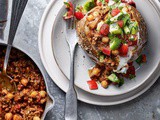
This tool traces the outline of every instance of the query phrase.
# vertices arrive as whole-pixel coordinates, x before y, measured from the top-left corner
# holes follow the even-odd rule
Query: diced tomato
[[[134,1],[132,0],[121,0],[122,3],[127,3],[132,6],[136,8],[136,5]]]
[[[70,2],[69,1],[70,9],[72,9],[73,11],[74,7],[73,9],[73,4]]]
[[[130,75],[135,75],[136,74],[135,69],[135,67],[134,66],[130,66],[127,72],[128,75],[132,74]]]
[[[129,0],[128,3],[130,5],[136,8],[136,6],[135,2],[132,1],[134,0]]]
[[[126,74],[122,75],[127,78],[131,78],[131,79],[135,77],[136,75],[136,70],[134,66],[129,66],[129,67]]]
[[[74,15],[76,18],[76,19],[81,20],[84,16],[85,15],[81,12],[75,12]]]
[[[73,11],[71,10],[67,12],[67,16],[72,16],[73,15]]]
[[[67,9],[67,12],[65,13],[63,17],[65,20],[68,19],[72,18],[73,16],[73,8],[74,10],[73,5],[71,2],[64,2],[65,5]]]
[[[104,0],[108,3],[110,1],[108,0]]]
[[[137,39],[136,41],[129,41],[128,44],[129,46],[133,46],[137,45],[137,41],[138,43]]]
[[[120,11],[117,7],[115,10],[114,8],[111,12],[111,14],[113,17],[120,13]]]
[[[98,89],[98,86],[95,80],[89,80],[91,81],[87,81],[87,82],[89,86],[90,90],[94,90]]]
[[[143,54],[142,57],[142,62],[145,63],[147,62],[147,58],[145,54]]]
[[[103,24],[100,29],[100,33],[101,35],[105,35],[105,36],[109,34],[109,25],[107,24]]]
[[[72,9],[73,11],[73,4],[70,2],[64,2],[65,5],[67,9],[71,10]]]
[[[67,12],[63,17],[65,20],[69,19],[73,17],[73,11],[71,10]]]
[[[129,66],[132,66],[133,64],[133,62],[128,63]]]
[[[120,27],[121,28],[122,28],[124,24],[123,20],[119,20],[117,23]]]
[[[126,0],[121,0],[122,3],[126,3]]]
[[[127,56],[128,52],[128,45],[126,44],[122,44],[119,50],[120,54],[120,56]]]
[[[103,48],[102,51],[104,54],[110,56],[111,55],[111,51],[109,47],[107,48]]]

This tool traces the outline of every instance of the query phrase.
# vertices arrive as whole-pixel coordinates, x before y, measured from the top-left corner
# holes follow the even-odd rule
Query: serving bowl
[[[45,74],[45,73],[41,65],[36,62],[36,59],[31,55],[33,54],[30,54],[23,50],[14,46],[13,47],[13,48],[21,52],[27,56],[29,57],[29,60],[30,58],[33,62],[36,67],[37,65],[37,67],[39,70],[44,79],[45,84],[46,88],[47,95],[47,99],[44,111],[41,117],[41,120],[45,120],[44,119],[48,111],[52,109],[54,105],[54,99],[51,95],[48,89],[47,81],[45,80],[47,80]],[[5,46],[7,45],[3,42],[0,42],[0,46]]]

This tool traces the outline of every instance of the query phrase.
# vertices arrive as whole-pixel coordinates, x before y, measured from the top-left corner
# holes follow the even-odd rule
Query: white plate
[[[136,97],[144,92],[155,82],[159,75],[159,72],[157,68],[160,66],[159,63],[160,57],[156,56],[160,49],[157,47],[160,45],[157,41],[157,38],[160,38],[160,34],[158,34],[158,29],[160,25],[160,23],[155,24],[151,24],[156,22],[154,21],[159,21],[159,17],[156,11],[156,6],[153,7],[154,4],[153,1],[145,0],[147,1],[141,0],[135,0],[138,4],[138,9],[144,13],[144,17],[149,24],[147,24],[149,27],[149,34],[151,30],[154,34],[150,35],[155,44],[150,43],[149,41],[149,45],[152,50],[149,51],[153,52],[149,54],[149,58],[148,65],[151,65],[148,68],[146,64],[142,69],[144,69],[138,72],[138,73],[142,72],[141,75],[145,76],[145,79],[141,79],[129,82],[125,82],[127,83],[123,86],[123,88],[118,89],[112,86],[108,89],[107,90],[103,89],[100,89],[96,91],[89,91],[88,87],[86,83],[87,78],[83,77],[84,71],[88,69],[88,64],[86,64],[86,60],[90,65],[90,63],[89,59],[85,59],[84,66],[82,61],[76,65],[83,66],[84,69],[81,69],[82,72],[76,70],[76,78],[75,84],[79,87],[76,87],[78,94],[78,99],[85,102],[92,104],[103,105],[113,105],[125,102],[130,100]],[[60,1],[54,0],[56,1],[51,1],[46,10],[43,16],[39,32],[39,47],[42,60],[45,67],[47,71],[56,84],[64,91],[67,91],[68,85],[68,80],[66,76],[68,76],[69,70],[69,54],[67,50],[67,46],[63,43],[65,42],[64,36],[62,32],[63,30],[60,24],[57,28],[57,23],[61,23],[62,23],[61,14],[57,14],[63,12],[59,12],[63,5],[63,1],[58,0]],[[104,95],[108,95],[106,96],[100,96],[91,94],[84,91],[88,91],[91,92],[95,94]],[[156,20],[150,19],[146,19],[148,18],[147,14],[151,17],[156,18]],[[143,12],[146,10],[143,6],[147,7],[147,12]],[[52,50],[52,43],[54,43],[53,46],[54,53]],[[77,51],[83,54],[81,50],[80,49]],[[54,56],[55,54],[57,59],[57,63]],[[132,89],[128,88],[129,84]],[[141,4],[145,4],[142,6],[140,7]],[[134,85],[138,89],[133,89],[135,88]],[[58,45],[62,45],[59,48]],[[85,90],[83,90],[79,88],[83,88]],[[83,59],[78,57],[77,57],[79,59]],[[77,77],[79,74],[81,76]],[[53,29],[54,27],[54,31],[52,31]],[[80,80],[77,79],[78,77]],[[155,45],[155,47],[152,46]],[[61,70],[62,68],[63,72]],[[158,44],[155,43],[157,42]],[[153,49],[156,48],[158,49]],[[157,62],[152,62],[155,61]],[[78,73],[80,72],[81,74]]]

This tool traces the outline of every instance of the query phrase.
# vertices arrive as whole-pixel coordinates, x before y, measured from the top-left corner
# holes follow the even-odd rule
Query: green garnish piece
[[[120,79],[115,75],[117,74],[112,73],[114,74],[112,74],[109,76],[108,77],[109,80],[115,83],[120,83]]]
[[[70,2],[64,2],[64,3],[68,9],[69,8],[71,7],[69,3]]]
[[[93,0],[88,0],[84,5],[84,9],[88,12],[89,11],[96,6],[95,1]]]
[[[117,23],[114,23],[110,25],[110,30],[109,30],[111,34],[116,34],[114,35],[121,34],[122,34],[123,31],[122,30]]]
[[[112,0],[117,3],[118,2],[120,2],[120,0]]]
[[[132,33],[133,35],[137,33],[138,31],[139,30],[134,27],[132,27],[131,31],[131,35]]]
[[[118,85],[120,88],[124,83],[124,79],[123,78],[119,78],[120,81]]]
[[[142,55],[141,55],[136,59],[136,63],[140,65],[142,64]]]
[[[131,32],[131,34],[136,34],[138,31],[138,22],[137,21],[135,22],[130,22],[129,24],[129,28]]]
[[[116,21],[121,20],[124,14],[121,12],[119,14],[115,16],[110,19],[111,22],[118,22]]]
[[[129,79],[134,79],[136,76],[137,75],[129,74]]]
[[[125,26],[127,22],[130,18],[130,16],[131,15],[128,14],[124,15],[124,17],[122,19],[124,23],[124,27]]]
[[[122,40],[116,37],[115,36],[112,40],[111,38],[110,44],[110,48],[111,50],[115,50],[119,48],[121,44]]]
[[[128,26],[125,26],[124,29],[125,34],[130,34],[130,30]]]

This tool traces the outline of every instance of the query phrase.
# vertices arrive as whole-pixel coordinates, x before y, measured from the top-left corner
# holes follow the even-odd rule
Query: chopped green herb
[[[134,79],[136,76],[137,75],[129,74],[129,79]]]
[[[142,55],[141,55],[136,59],[136,63],[140,65],[142,64]]]
[[[118,85],[120,88],[124,83],[124,79],[123,78],[119,78],[120,80],[119,84]]]
[[[70,2],[64,2],[64,3],[68,9],[69,8],[71,7],[69,3]]]

